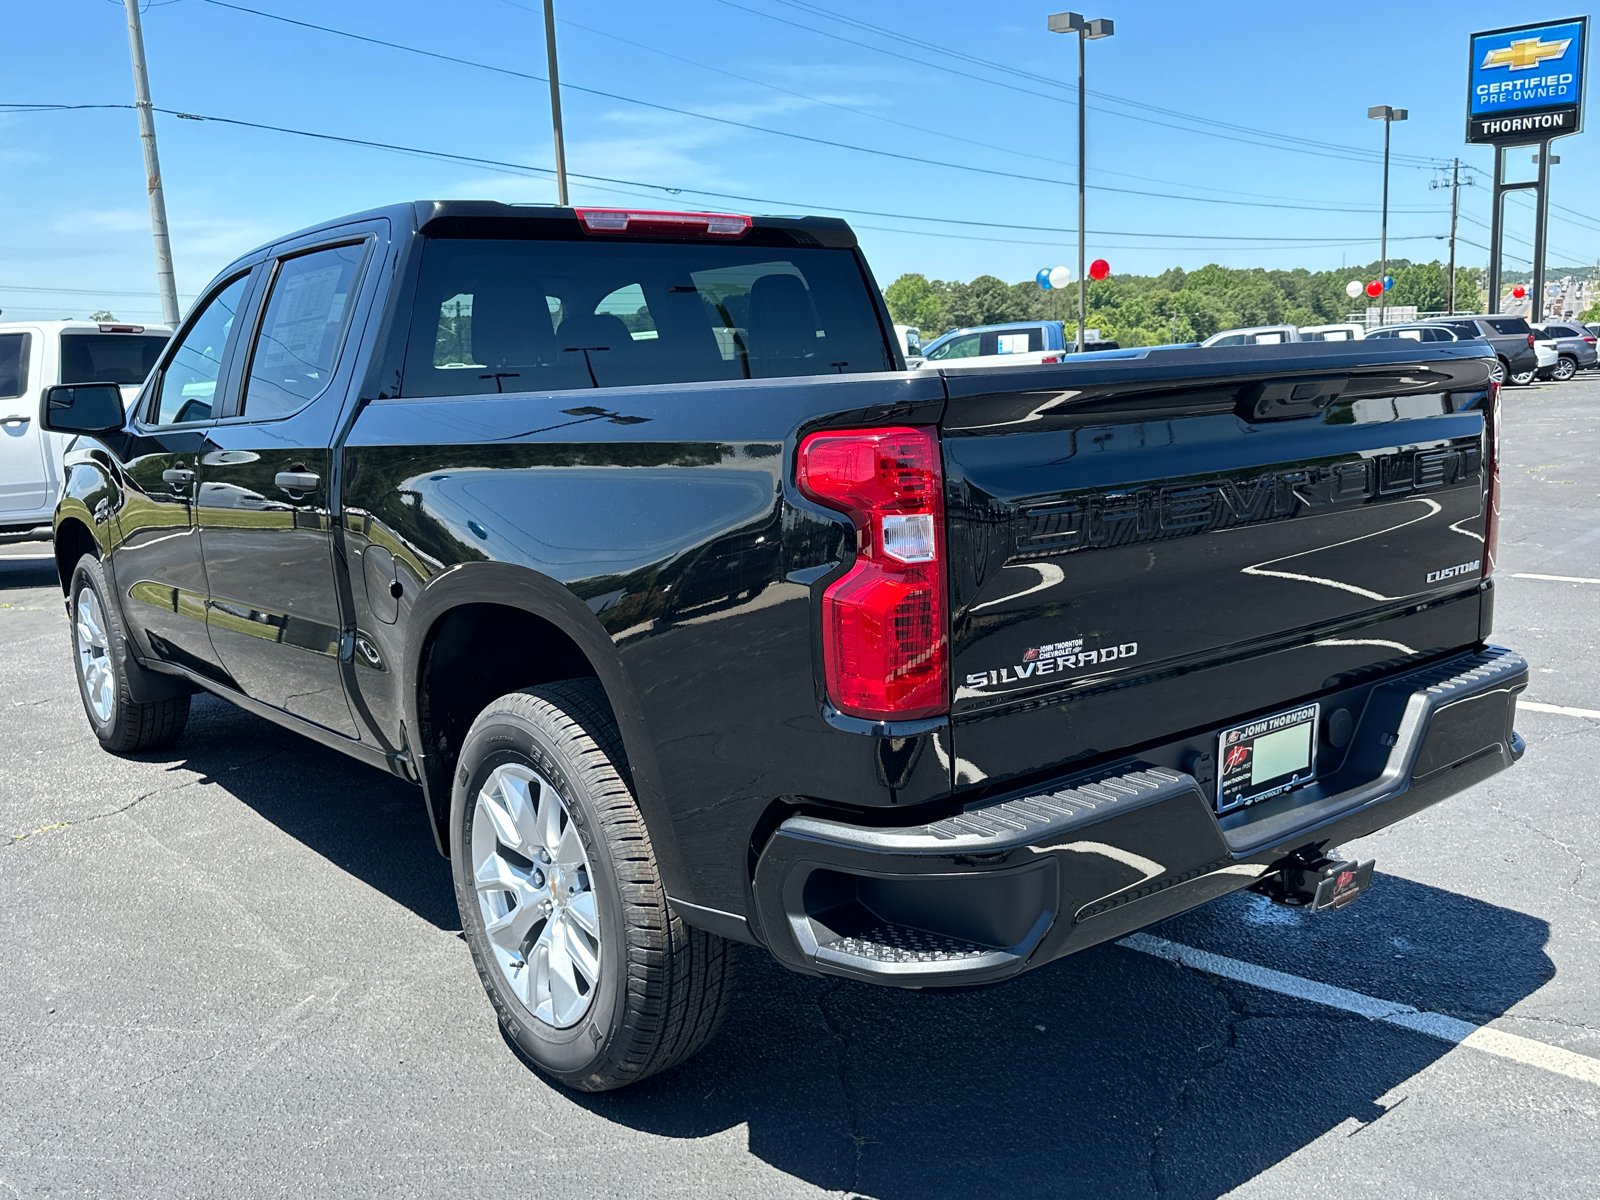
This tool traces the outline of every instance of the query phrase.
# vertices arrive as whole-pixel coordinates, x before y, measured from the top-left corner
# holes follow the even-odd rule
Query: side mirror
[[[102,435],[122,431],[125,421],[120,387],[114,383],[85,383],[50,386],[43,391],[40,415],[40,427],[53,432],[75,434]]]

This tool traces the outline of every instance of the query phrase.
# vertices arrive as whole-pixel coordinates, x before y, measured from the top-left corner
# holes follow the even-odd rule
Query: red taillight
[[[1061,356],[1058,354],[1047,354],[1041,358],[1041,364],[1054,364],[1061,362]]]
[[[627,234],[633,236],[700,237],[740,237],[752,227],[751,216],[692,212],[652,211],[613,209],[579,208],[574,211],[585,231],[589,233]]]
[[[1528,336],[1528,344],[1530,348],[1535,348],[1536,339],[1534,334],[1530,332]]]
[[[825,675],[829,697],[842,713],[870,719],[911,719],[938,715],[948,710],[948,637],[946,625],[942,480],[936,429],[900,427],[815,433],[801,441],[796,480],[802,493],[820,504],[850,514],[857,533],[856,561],[848,573],[825,589],[822,606]]]
[[[100,333],[144,333],[144,326],[127,324],[110,324],[102,323],[98,326]]]
[[[1500,503],[1500,383],[1490,382],[1484,410],[1485,430],[1484,453],[1484,468],[1486,474],[1484,543],[1481,574],[1482,579],[1489,578],[1494,568],[1497,543]]]
[[[1597,344],[1597,338],[1592,336],[1583,338],[1586,344],[1593,346]]]

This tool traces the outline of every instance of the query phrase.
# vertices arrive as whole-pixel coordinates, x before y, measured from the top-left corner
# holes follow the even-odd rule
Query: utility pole
[[[124,0],[128,25],[128,33],[136,102],[146,174],[159,287],[165,323],[176,329],[180,319],[153,117],[153,108],[149,88],[138,0]]]
[[[1068,12],[1050,15],[1047,19],[1048,31],[1060,33],[1076,33],[1078,37],[1078,159],[1079,170],[1078,191],[1078,259],[1077,268],[1078,290],[1078,324],[1076,353],[1084,353],[1086,341],[1085,223],[1086,219],[1086,114],[1085,41],[1109,37],[1114,34],[1114,22],[1109,19],[1086,20],[1078,13]]]
[[[1456,247],[1458,216],[1459,188],[1459,157],[1453,160],[1452,175],[1452,198],[1448,297],[1449,314],[1454,316],[1456,305]]]
[[[559,206],[568,206],[569,200],[557,58],[555,22],[553,0],[544,0],[548,68],[553,130],[554,152]],[[126,0],[131,6],[136,0]]]

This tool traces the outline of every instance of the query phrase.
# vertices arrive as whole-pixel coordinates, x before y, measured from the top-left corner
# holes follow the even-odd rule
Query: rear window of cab
[[[894,366],[866,280],[853,253],[837,249],[722,244],[429,238],[425,243],[400,389],[405,396],[453,396],[884,371]]]

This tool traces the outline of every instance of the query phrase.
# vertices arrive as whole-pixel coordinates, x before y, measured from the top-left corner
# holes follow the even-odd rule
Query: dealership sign
[[[1516,144],[1536,142],[1577,132],[1581,129],[1588,17],[1506,28],[1473,34],[1470,40],[1469,89],[1467,142]]]

